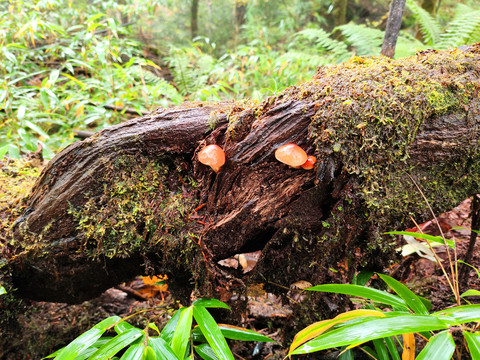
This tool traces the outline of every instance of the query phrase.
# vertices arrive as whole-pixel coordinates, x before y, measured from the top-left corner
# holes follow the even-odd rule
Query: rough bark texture
[[[160,109],[150,114],[107,129],[92,137],[67,147],[48,164],[28,199],[29,211],[16,223],[16,256],[10,264],[13,282],[21,296],[34,299],[76,302],[92,297],[108,287],[146,271],[170,275],[169,287],[185,296],[194,288],[202,295],[215,295],[225,299],[249,282],[261,282],[277,290],[301,279],[320,284],[339,276],[348,281],[353,272],[362,268],[381,270],[394,258],[395,240],[383,232],[410,227],[409,216],[421,221],[430,216],[409,176],[424,190],[434,210],[441,211],[480,191],[477,179],[480,172],[480,104],[479,100],[480,48],[477,44],[463,51],[431,52],[396,61],[384,58],[355,58],[346,64],[320,69],[311,81],[289,89],[258,104],[247,102],[207,104],[195,103],[172,109]],[[275,160],[274,150],[286,142],[294,142],[319,159],[314,171],[291,168]],[[207,143],[216,143],[224,148],[228,160],[218,174],[198,162],[195,154]],[[222,267],[217,261],[257,249],[263,253],[253,271],[245,275],[238,269]]]

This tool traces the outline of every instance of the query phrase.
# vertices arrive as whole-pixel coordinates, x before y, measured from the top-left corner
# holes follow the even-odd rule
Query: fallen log
[[[191,103],[171,109],[159,109],[149,114],[106,129],[63,150],[46,167],[28,198],[28,210],[15,224],[14,256],[9,263],[13,284],[21,297],[51,301],[77,302],[94,297],[107,288],[143,273],[168,274],[170,290],[186,298],[194,288],[198,295],[218,296],[225,300],[248,283],[257,282],[278,290],[302,279],[318,285],[338,276],[348,282],[355,271],[365,268],[381,271],[395,259],[396,240],[383,232],[411,227],[410,216],[420,222],[432,217],[415,184],[422,189],[433,209],[440,212],[451,208],[467,197],[480,192],[478,177],[480,170],[480,44],[459,50],[423,52],[414,57],[397,60],[385,58],[354,58],[345,64],[320,68],[311,81],[292,87],[259,103],[251,102]],[[273,154],[279,146],[289,142],[295,143],[319,159],[314,170],[293,169],[277,161]],[[228,159],[218,174],[198,162],[196,155],[201,148],[212,143],[222,146]],[[261,255],[253,270],[245,274],[239,269],[223,266],[221,261],[237,254],[260,251]]]

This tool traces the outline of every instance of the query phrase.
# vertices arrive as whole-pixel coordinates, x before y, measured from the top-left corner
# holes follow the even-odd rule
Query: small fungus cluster
[[[279,147],[275,152],[275,156],[277,160],[290,166],[296,168],[302,167],[304,169],[308,170],[313,169],[316,162],[316,156],[308,156],[306,152],[301,148],[297,145],[292,143],[288,143]]]
[[[217,174],[220,169],[225,163],[225,154],[222,148],[214,144],[210,144],[203,148],[198,154],[198,158],[199,162],[205,165],[210,166]]]

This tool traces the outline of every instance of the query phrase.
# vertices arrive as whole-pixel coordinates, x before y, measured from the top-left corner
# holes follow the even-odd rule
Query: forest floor
[[[68,304],[30,301],[22,301],[22,311],[16,316],[15,332],[7,332],[1,328],[0,351],[0,359],[10,360],[39,359],[62,347],[96,323],[111,315],[124,317],[136,312],[148,309],[154,309],[129,319],[129,323],[143,328],[148,320],[155,322],[160,329],[181,304],[171,297],[166,286],[152,284],[151,279],[140,276],[132,281],[107,290],[99,297],[83,303],[72,305]],[[246,310],[243,314],[237,314],[236,318],[242,320],[240,325],[260,332],[275,339],[279,343],[232,343],[232,350],[238,359],[284,359],[287,349],[278,344],[285,344],[289,335],[285,324],[294,322],[295,313],[292,309],[301,297],[291,297],[282,301],[279,297],[263,292],[261,284],[250,289]],[[23,211],[23,199],[39,174],[40,168],[29,164],[14,162],[9,164],[0,162],[0,253],[4,259],[8,259],[7,242],[12,241],[9,232],[10,227]],[[439,266],[430,260],[413,253],[403,258],[389,270],[389,274],[401,281],[418,294],[428,298],[432,303],[434,311],[454,305],[454,299],[447,282]],[[438,217],[447,238],[456,239],[458,258],[462,258],[468,246],[470,234],[470,200],[467,199],[454,209]],[[480,280],[475,270],[470,269],[467,284],[462,290],[471,289],[480,290]],[[477,244],[471,265],[480,269],[480,245]],[[439,235],[436,226],[427,225],[423,231],[433,235]],[[441,246],[435,249],[440,258],[447,259],[446,247]],[[480,297],[471,297],[470,302],[480,302]],[[399,237],[399,248],[405,242]],[[0,297],[0,310],[4,307]]]

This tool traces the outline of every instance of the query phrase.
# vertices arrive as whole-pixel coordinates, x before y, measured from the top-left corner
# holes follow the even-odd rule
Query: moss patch
[[[103,191],[97,196],[86,195],[87,201],[80,207],[71,207],[69,212],[77,223],[77,227],[84,241],[84,249],[93,259],[103,255],[110,258],[117,257],[128,257],[133,252],[142,252],[161,243],[165,253],[171,248],[177,247],[179,241],[188,234],[188,216],[197,204],[195,191],[196,184],[188,174],[182,171],[166,157],[159,157],[153,160],[138,156],[119,156],[99,181],[99,186],[103,187]]]

